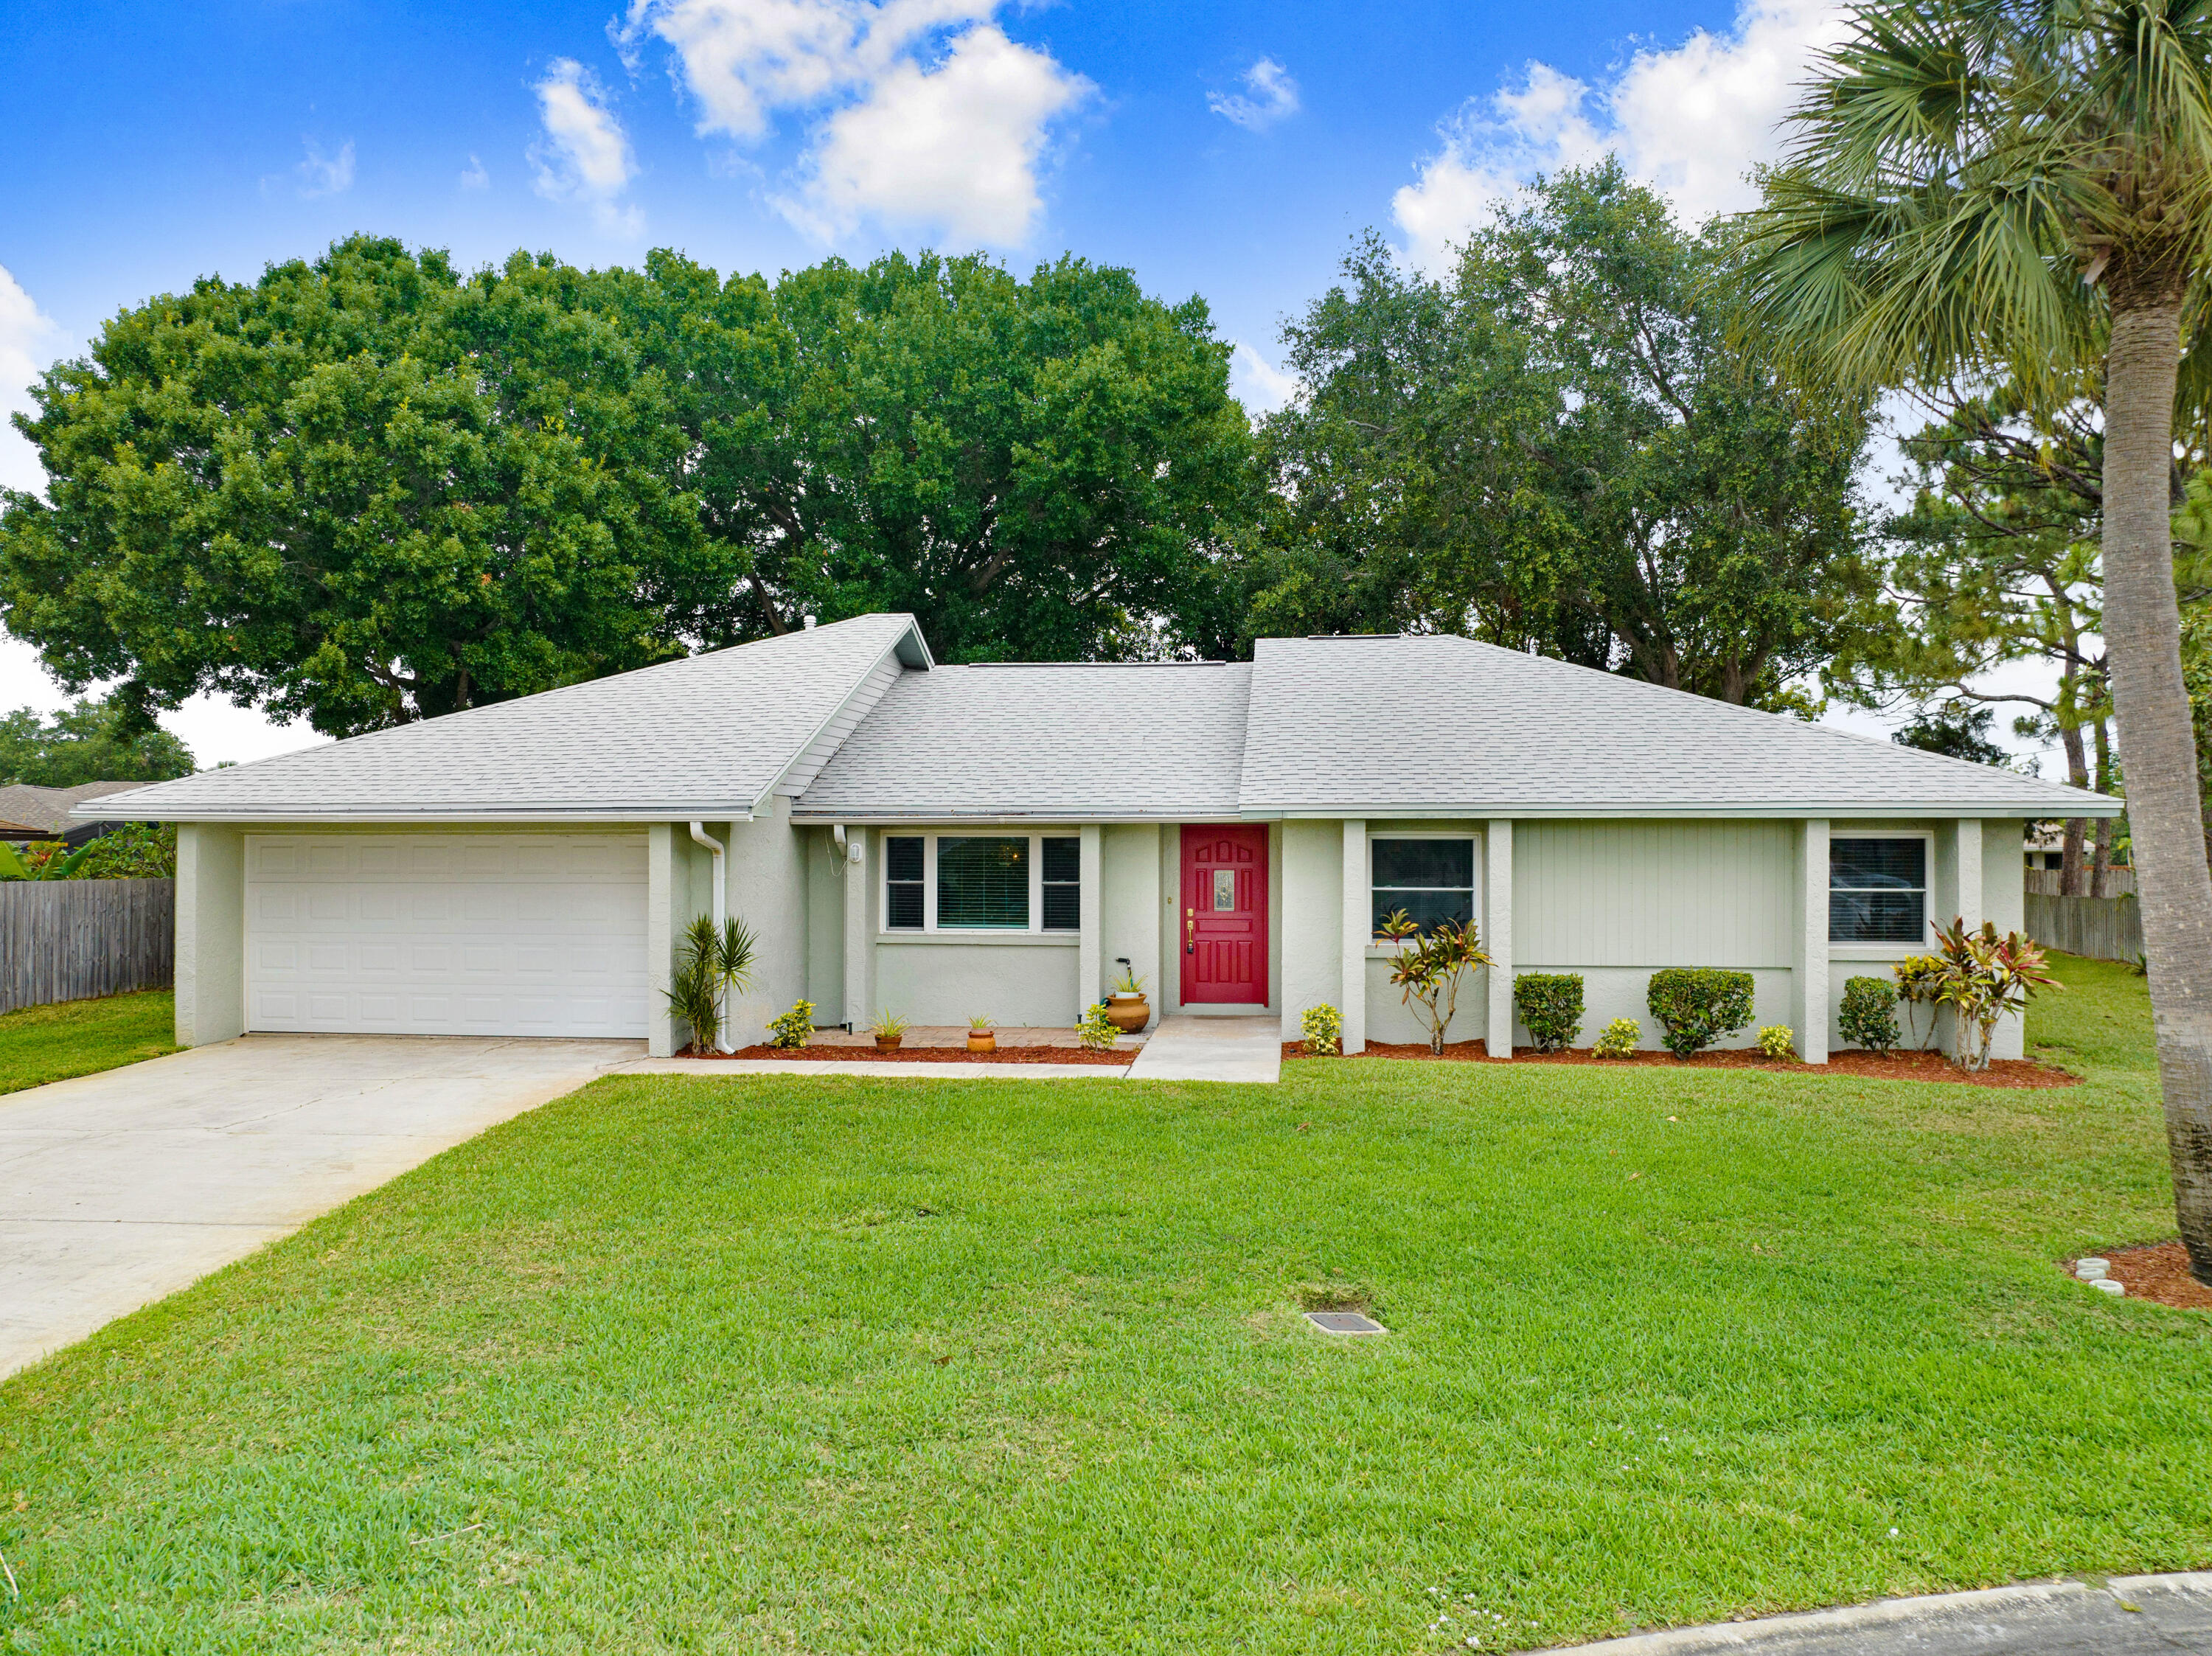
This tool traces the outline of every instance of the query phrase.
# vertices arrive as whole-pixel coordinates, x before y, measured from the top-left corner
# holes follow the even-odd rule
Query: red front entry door
[[[1182,830],[1182,900],[1179,905],[1182,940],[1181,1000],[1186,1004],[1213,1003],[1262,1005],[1267,1001],[1267,830],[1262,824],[1183,827]]]

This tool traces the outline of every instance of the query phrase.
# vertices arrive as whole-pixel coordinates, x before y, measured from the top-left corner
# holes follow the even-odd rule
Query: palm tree
[[[2212,381],[2212,0],[1864,0],[1791,118],[1798,139],[1748,221],[1753,317],[1827,371],[1863,387],[1998,381],[2008,373],[2053,401],[2101,391],[2104,418],[2102,551],[2111,684],[2126,781],[2180,1228],[2196,1277],[2212,1284],[2212,904],[2171,559],[2175,422],[2203,420]]]

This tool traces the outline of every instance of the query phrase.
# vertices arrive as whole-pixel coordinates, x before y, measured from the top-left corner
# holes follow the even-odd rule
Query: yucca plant
[[[1877,0],[1855,7],[1844,41],[1825,56],[1793,118],[1798,139],[1744,226],[1750,314],[1762,329],[1840,380],[1861,388],[2013,383],[2051,408],[2085,395],[2101,403],[2103,627],[2128,794],[2180,1228],[2195,1276],[2212,1284],[2212,877],[2208,876],[2190,705],[2180,661],[2170,501],[2176,422],[2205,422],[2212,365],[2212,0]]]
[[[665,995],[672,1011],[691,1028],[695,1051],[725,1050],[721,1043],[728,992],[750,986],[757,954],[756,940],[738,916],[730,915],[719,929],[709,915],[696,916],[685,930]]]

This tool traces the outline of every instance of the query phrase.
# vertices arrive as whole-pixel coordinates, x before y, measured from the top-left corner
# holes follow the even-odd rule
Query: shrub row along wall
[[[0,883],[0,1011],[170,985],[173,980],[175,881],[168,878]]]
[[[2025,927],[2030,938],[2041,946],[2091,958],[2133,962],[2144,953],[2139,904],[2133,896],[2099,898],[2043,895],[2030,892],[2025,897]]]

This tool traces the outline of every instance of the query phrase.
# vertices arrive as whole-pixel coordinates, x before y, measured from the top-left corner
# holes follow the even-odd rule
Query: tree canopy
[[[703,635],[738,640],[876,610],[912,610],[946,660],[1116,658],[1208,642],[1235,628],[1217,569],[1225,540],[1249,507],[1249,426],[1228,390],[1228,355],[1200,300],[1171,307],[1143,294],[1131,272],[1066,257],[1021,279],[986,258],[888,254],[861,268],[836,259],[780,278],[730,277],[661,251],[639,273],[606,272],[599,299],[631,330],[646,363],[666,377],[691,452],[686,471],[706,531],[741,578],[700,622]]]
[[[34,389],[39,411],[18,425],[42,451],[49,499],[13,493],[0,514],[0,595],[10,631],[34,643],[64,685],[118,679],[158,707],[210,689],[337,735],[537,690],[679,653],[682,626],[726,581],[681,486],[684,449],[659,374],[640,367],[620,328],[581,304],[586,278],[548,257],[462,277],[441,256],[362,236],[337,244],[323,258],[274,266],[251,286],[210,279],[112,318],[83,359],[56,365]]]
[[[179,738],[154,725],[126,697],[112,695],[100,700],[82,699],[49,718],[27,707],[0,719],[0,784],[24,783],[64,788],[100,780],[158,781],[190,774],[195,767],[191,752]]]
[[[1468,244],[1454,271],[1433,282],[1406,270],[1372,238],[1346,262],[1345,278],[1287,330],[1291,361],[1310,395],[1267,422],[1263,440],[1279,485],[1272,521],[1249,567],[1254,628],[1371,630],[1418,626],[1458,631],[1740,702],[1778,705],[1788,682],[1825,662],[1844,601],[1867,581],[1851,488],[1868,432],[1863,402],[1790,378],[1735,331],[1729,280],[1739,255],[1726,240],[1686,234],[1659,197],[1610,162],[1543,179]]]

